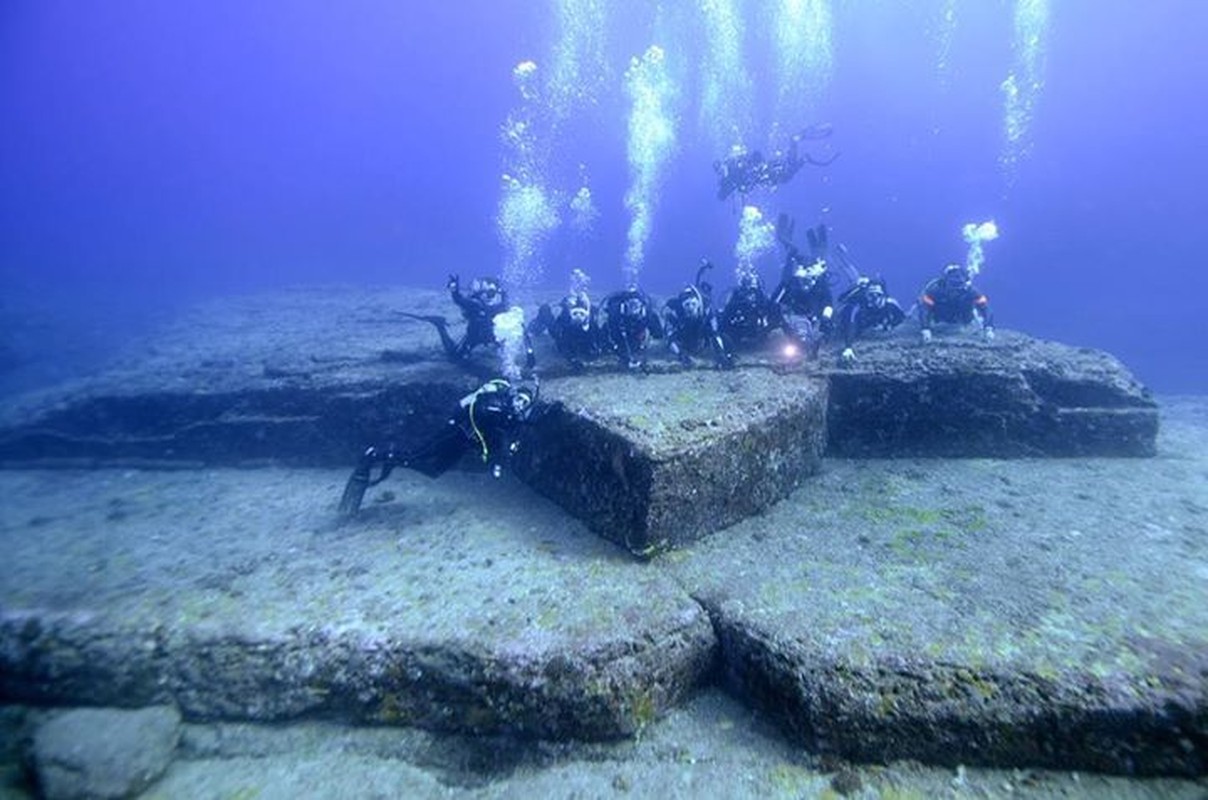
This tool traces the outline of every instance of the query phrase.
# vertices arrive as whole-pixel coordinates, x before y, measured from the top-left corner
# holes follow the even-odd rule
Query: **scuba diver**
[[[643,369],[645,365],[643,354],[650,338],[663,338],[664,333],[661,321],[652,300],[635,286],[608,295],[603,304],[605,317],[604,328],[609,345],[617,355],[621,364],[629,370]]]
[[[733,366],[732,356],[728,353],[721,336],[718,318],[712,304],[712,285],[702,279],[705,273],[714,266],[705,259],[698,270],[693,282],[664,304],[664,328],[669,348],[683,366],[692,366],[691,355],[701,353],[706,347],[710,349],[716,368],[725,369]]]
[[[725,200],[737,192],[743,198],[762,183],[763,171],[765,163],[761,151],[748,151],[740,145],[736,145],[727,158],[713,162],[713,168],[719,179],[718,200]]]
[[[777,150],[770,159],[765,159],[759,150],[749,151],[741,145],[736,145],[725,159],[715,161],[713,166],[719,180],[718,199],[725,200],[736,193],[742,198],[761,185],[771,189],[789,182],[804,165],[827,166],[839,156],[834,152],[827,158],[816,158],[809,154],[801,155],[799,143],[804,140],[818,140],[828,138],[834,130],[827,123],[808,127],[792,136],[787,153]]]
[[[778,328],[793,336],[786,328],[780,306],[772,301],[766,293],[758,273],[752,270],[740,275],[739,284],[731,292],[719,316],[719,326],[727,351],[742,348],[748,349],[762,345],[773,330]]]
[[[446,424],[411,452],[397,452],[392,445],[366,447],[346,484],[338,509],[342,516],[354,516],[359,510],[367,489],[384,481],[395,468],[413,469],[433,479],[453,468],[467,451],[477,451],[495,478],[500,477],[506,460],[518,450],[517,435],[519,427],[533,417],[538,398],[538,387],[514,386],[505,379],[493,379],[461,399]],[[370,477],[375,468],[381,469],[377,477]]]
[[[446,286],[452,299],[461,311],[466,327],[460,340],[454,340],[448,330],[448,321],[441,315],[423,315],[401,312],[403,316],[428,322],[436,328],[444,348],[450,359],[458,363],[464,363],[476,346],[489,346],[496,347],[502,344],[496,334],[495,318],[510,309],[506,292],[498,279],[490,277],[476,278],[471,284],[469,294],[462,294],[459,275],[450,274]],[[525,331],[524,342],[526,368],[533,369],[535,359],[529,338]]]
[[[786,213],[779,216],[776,228],[777,237],[787,253],[780,282],[772,295],[772,300],[781,307],[785,320],[795,331],[795,337],[808,344],[811,355],[815,355],[823,339],[831,333],[833,326],[834,300],[831,286],[833,275],[828,266],[828,228],[822,224],[806,230],[810,253],[808,257],[802,255],[793,242],[792,235],[794,224]]]
[[[852,345],[855,339],[868,330],[878,328],[883,331],[888,331],[902,323],[905,318],[905,313],[895,299],[889,296],[886,283],[879,275],[872,278],[861,276],[839,296],[838,326],[842,336],[844,348],[839,359],[840,366],[854,362],[855,354]]]
[[[994,327],[987,296],[974,286],[968,269],[960,264],[948,264],[940,276],[929,281],[920,294],[918,306],[923,342],[930,342],[932,338],[932,328],[935,323],[967,325],[976,320],[979,324],[986,340],[994,339]]]
[[[598,310],[592,305],[586,290],[580,289],[570,293],[561,300],[556,313],[548,302],[540,307],[537,317],[528,329],[531,335],[549,334],[557,351],[570,365],[574,371],[581,372],[587,363],[595,360],[603,354],[606,346],[604,331],[600,328]]]

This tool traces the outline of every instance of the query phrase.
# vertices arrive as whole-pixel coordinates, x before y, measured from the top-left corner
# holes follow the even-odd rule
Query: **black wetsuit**
[[[772,296],[772,301],[780,306],[785,317],[802,321],[804,325],[793,325],[804,329],[796,331],[801,339],[817,339],[831,333],[834,299],[831,287],[831,273],[826,269],[818,277],[809,277],[796,274],[797,265],[786,265],[785,274]]]
[[[943,323],[967,325],[975,320],[979,321],[984,329],[991,329],[993,325],[988,298],[969,281],[950,281],[941,276],[930,281],[924,288],[920,296],[918,305],[920,325],[924,331],[929,331],[935,323]]]
[[[556,315],[549,303],[541,306],[537,318],[530,327],[529,332],[533,335],[548,333],[553,341],[557,352],[577,371],[583,369],[586,363],[592,362],[601,356],[607,347],[604,331],[600,327],[596,308],[584,308],[587,323],[581,324],[572,319],[571,304],[563,300]]]
[[[445,424],[425,438],[418,446],[407,452],[397,451],[392,445],[367,447],[348,481],[340,505],[340,512],[346,515],[356,514],[366,489],[386,479],[395,467],[411,469],[433,478],[439,477],[456,465],[466,453],[477,453],[496,478],[502,473],[503,466],[514,451],[519,426],[529,418],[531,403],[520,410],[516,405],[517,391],[508,381],[494,379],[463,398]],[[371,479],[371,471],[378,466],[381,471],[377,478]]]
[[[460,342],[453,342],[444,327],[438,326],[444,347],[451,357],[457,360],[464,360],[475,346],[493,346],[497,344],[494,328],[494,318],[509,309],[506,291],[499,287],[494,293],[475,291],[466,296],[461,292],[458,284],[454,281],[450,287],[450,296],[459,308],[467,325]]]
[[[768,297],[761,286],[740,286],[733,289],[719,317],[719,328],[728,350],[756,347],[763,344],[773,329],[785,329],[785,323],[780,306]]]
[[[450,335],[448,322],[442,315],[424,315],[402,312],[403,316],[421,320],[432,324],[438,332],[445,352],[452,361],[459,363],[467,361],[473,349],[479,346],[498,347],[501,343],[496,335],[495,324],[496,317],[510,310],[506,292],[497,282],[491,281],[484,287],[477,288],[466,295],[462,293],[456,276],[451,276],[448,286],[451,297],[461,311],[466,327],[460,340],[456,340]],[[522,333],[526,368],[532,369],[536,362],[527,328]]]
[[[603,303],[606,316],[605,329],[608,342],[622,365],[632,370],[644,366],[643,356],[650,338],[663,338],[664,333],[661,321],[651,299],[638,289],[627,289],[608,296]]]
[[[723,368],[731,366],[732,361],[720,333],[720,323],[706,293],[696,288],[699,311],[694,315],[685,309],[685,303],[689,298],[689,289],[668,300],[664,307],[664,328],[669,347],[680,362],[686,366],[691,364],[691,356],[709,352],[716,366]]]
[[[852,343],[866,331],[876,328],[887,331],[901,324],[905,318],[905,313],[895,299],[885,293],[883,283],[876,284],[880,289],[878,302],[878,294],[869,292],[870,281],[866,278],[862,278],[840,296],[837,324],[842,337],[845,350],[851,347]]]

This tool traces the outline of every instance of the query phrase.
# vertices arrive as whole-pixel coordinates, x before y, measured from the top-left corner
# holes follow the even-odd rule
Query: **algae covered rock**
[[[690,542],[765,509],[788,494],[818,469],[825,442],[825,382],[802,374],[776,374],[760,367],[721,374],[701,371],[644,376],[609,374],[560,379],[544,395],[561,406],[542,420],[516,462],[523,480],[585,522],[594,532],[639,554]]]
[[[829,454],[847,457],[992,457],[1153,456],[1158,426],[1157,406],[1149,393],[1118,360],[1105,352],[1039,340],[1015,332],[1002,332],[992,344],[964,335],[943,336],[926,345],[901,337],[862,343],[857,367],[830,371]]]

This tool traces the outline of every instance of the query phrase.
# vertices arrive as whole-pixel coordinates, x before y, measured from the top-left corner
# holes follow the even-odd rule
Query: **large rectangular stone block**
[[[831,372],[828,416],[829,454],[847,457],[994,457],[1153,456],[1158,427],[1157,406],[1148,392],[1118,360],[1105,352],[1034,339],[1018,333],[1002,332],[994,343],[985,343],[966,334],[955,334],[924,344],[903,337],[863,343],[856,367]]]
[[[585,522],[593,531],[641,555],[689,542],[768,508],[817,471],[825,442],[826,381],[801,374],[776,374],[762,367],[725,373],[697,371],[655,375],[600,374],[556,380],[543,390],[545,399],[558,402],[559,408],[542,419],[516,461],[518,472],[525,481]]]

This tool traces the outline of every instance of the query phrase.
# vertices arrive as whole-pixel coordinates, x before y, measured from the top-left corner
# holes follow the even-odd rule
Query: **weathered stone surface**
[[[427,725],[444,730],[594,735],[578,727],[550,728],[554,706],[569,718],[608,719],[610,735],[640,727],[722,666],[730,688],[780,722],[798,746],[878,761],[907,756],[937,763],[1198,775],[1208,766],[1207,608],[1205,604],[1208,419],[1202,402],[1162,405],[1181,414],[1176,425],[1167,418],[1155,460],[830,460],[808,486],[762,514],[650,563],[635,563],[517,484],[458,472],[434,482],[404,472],[374,491],[356,523],[336,525],[331,508],[343,482],[344,470],[0,472],[0,540],[6,560],[0,574],[0,675],[0,701],[78,702],[85,692],[133,693],[121,702],[180,697],[186,715],[268,719],[315,716]],[[388,662],[390,654],[441,677],[394,684],[361,665]],[[565,673],[564,694],[536,683]],[[704,605],[722,637],[719,648],[699,606]],[[505,671],[499,684],[476,681]]]
[[[824,437],[830,454],[845,456],[911,456],[1152,455],[1157,427],[1156,405],[1120,364],[1106,354],[1039,341],[1007,332],[992,344],[953,334],[925,346],[904,335],[861,342],[856,367],[832,369],[832,354],[793,370],[775,369],[767,356],[745,356],[737,372],[680,371],[655,347],[650,375],[619,374],[607,359],[582,376],[571,376],[545,342],[540,342],[545,399],[562,401],[563,408],[538,424],[517,469],[527,481],[606,537],[638,553],[691,541],[768,507],[815,471]],[[349,465],[368,442],[390,442],[405,450],[441,424],[454,402],[492,371],[493,355],[482,353],[475,376],[445,361],[431,327],[393,312],[452,312],[441,292],[330,290],[231,299],[185,316],[153,342],[96,378],[7,409],[0,435],[0,464],[195,466],[193,465]]]
[[[434,291],[333,289],[228,299],[190,313],[97,377],[0,408],[0,464],[63,463],[255,464],[331,465],[349,463],[365,442],[386,439],[406,447],[441,420],[451,402],[496,369],[485,351],[476,361],[476,376],[446,362],[429,325],[398,317],[397,310],[454,315],[446,297]],[[856,366],[836,370],[830,349],[803,371],[828,382],[826,422],[830,454],[846,456],[995,456],[1153,455],[1158,415],[1152,399],[1119,362],[1105,353],[1035,340],[1021,334],[1002,331],[994,343],[951,332],[924,346],[911,333],[859,342]],[[593,418],[606,419],[619,404],[654,407],[667,426],[700,424],[712,410],[663,400],[681,393],[685,384],[703,398],[724,397],[734,379],[704,369],[686,380],[656,346],[651,353],[654,370],[668,375],[621,376],[606,359],[585,376],[573,378],[543,339],[537,343],[548,395],[566,394]],[[623,437],[633,450],[643,447],[641,425],[609,425],[600,435]],[[755,373],[769,382],[801,380],[800,375]],[[766,423],[757,404],[750,403],[753,432]],[[766,398],[777,390],[749,380],[747,386]],[[748,355],[744,364],[768,367],[768,357]],[[631,419],[653,418],[648,409],[626,416]],[[586,385],[593,381],[609,385],[609,393]]]
[[[82,399],[79,403],[51,411],[31,426],[8,433],[0,444],[0,461],[61,465],[141,464],[150,466],[251,465],[270,463],[290,465],[334,465],[352,463],[358,450],[357,442],[392,441],[403,447],[417,443],[422,433],[443,424],[448,409],[469,389],[473,379],[443,372],[428,379],[391,386],[376,384],[319,389],[291,386],[272,389],[206,393],[168,393],[131,396],[111,395]]]
[[[1176,670],[1159,678],[1123,675],[1102,676],[1079,670],[1061,674],[1039,673],[1016,665],[989,667],[982,665],[949,663],[888,652],[867,665],[822,657],[812,641],[787,639],[718,607],[723,657],[729,679],[739,692],[777,719],[794,738],[812,750],[829,751],[860,762],[906,759],[954,767],[965,764],[1068,769],[1135,774],[1201,774],[1206,770],[1204,708],[1194,697],[1202,681],[1187,678],[1208,668],[1208,660],[1189,652]],[[1159,680],[1175,680],[1165,687]]]
[[[965,333],[951,332],[925,344],[905,335],[860,343],[857,366],[830,371],[829,454],[854,457],[943,456],[948,457],[1092,456],[1154,456],[1159,414],[1153,399],[1118,360],[1100,351],[1048,342],[1007,331],[990,344]]]
[[[367,443],[391,442],[404,451],[442,425],[451,407],[489,371],[476,376],[446,361],[429,326],[389,314],[390,303],[422,313],[449,311],[447,298],[435,292],[369,294],[333,291],[238,299],[184,317],[144,351],[91,380],[43,402],[8,411],[9,429],[0,433],[0,464],[175,466],[283,464],[290,465],[350,465]],[[562,402],[564,408],[537,423],[517,465],[520,475],[605,537],[639,553],[687,542],[770,506],[815,471],[824,442],[825,382],[800,374],[776,374],[762,365],[722,375],[707,369],[688,371],[656,360],[652,374],[621,374],[609,359],[593,366],[590,374],[574,377],[548,348],[542,348],[543,398]],[[484,353],[477,367],[489,367],[493,357]]]
[[[1130,459],[1046,460],[826,460],[823,473],[772,510],[693,546],[670,566],[684,587],[709,608],[721,643],[721,659],[731,688],[773,716],[794,739],[810,749],[862,760],[916,759],[933,764],[1049,767],[1133,774],[1203,775],[1208,769],[1208,609],[1203,588],[1208,569],[1208,461],[1208,430],[1201,406],[1199,422],[1164,420],[1160,456],[1141,465]]]
[[[191,472],[0,472],[0,487],[8,501],[0,513],[0,538],[7,564],[0,576],[0,701],[45,704],[144,704],[172,702],[192,719],[277,720],[312,716],[416,726],[438,730],[600,739],[628,736],[681,700],[714,666],[716,642],[708,616],[680,587],[584,531],[557,510],[514,483],[459,472],[434,482],[417,475],[402,475],[352,523],[338,524],[334,509],[345,471],[228,470]],[[528,499],[520,506],[509,500],[519,491]]]
[[[635,741],[549,743],[506,737],[478,737],[437,734],[411,729],[348,726],[310,721],[282,724],[221,723],[187,725],[175,760],[167,775],[154,787],[153,798],[340,798],[347,797],[466,798],[661,798],[665,800],[708,798],[992,798],[1026,796],[1029,800],[1069,800],[1073,798],[1203,800],[1203,785],[1191,779],[1117,777],[1086,772],[927,767],[916,762],[875,765],[848,764],[833,758],[814,758],[770,729],[763,720],[720,691],[707,689],[663,719],[646,727]]]
[[[445,311],[436,292],[366,291],[331,289],[226,299],[188,312],[92,378],[1,404],[0,463],[80,466],[122,463],[166,466],[283,464],[287,465],[349,465],[367,442],[387,440],[407,447],[444,420],[449,406],[477,384],[477,378],[447,363],[433,332],[428,326],[399,318],[393,309],[407,308],[424,314]]]
[[[138,794],[160,777],[169,765],[181,735],[181,716],[172,706],[157,706],[142,709],[88,708],[75,709],[54,715],[38,727],[33,738],[32,759],[42,795],[51,800],[71,800],[123,798]]]
[[[776,375],[760,367],[724,373],[694,372],[640,377],[604,374],[561,379],[551,384],[544,394],[561,408],[543,419],[517,461],[517,470],[524,480],[582,520],[594,531],[636,553],[648,553],[694,540],[770,507],[817,470],[825,443],[825,382],[800,374]]]

